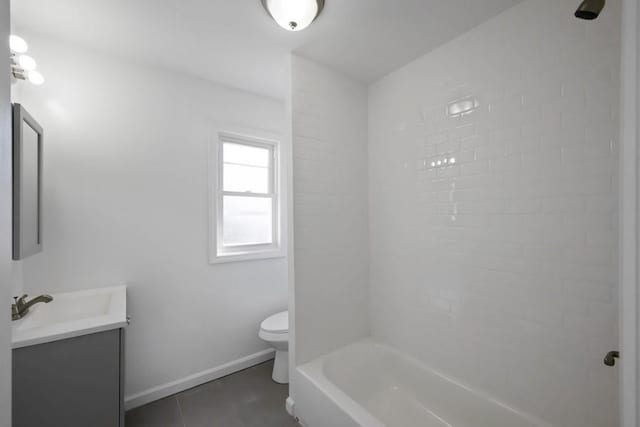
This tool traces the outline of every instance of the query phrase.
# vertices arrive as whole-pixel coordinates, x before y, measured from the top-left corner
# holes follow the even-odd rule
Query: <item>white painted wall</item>
[[[140,403],[151,389],[224,364],[269,348],[257,336],[260,321],[287,306],[287,267],[285,259],[208,265],[208,146],[218,130],[281,133],[284,123],[284,104],[279,101],[228,88],[167,70],[144,66],[61,43],[23,31],[47,81],[42,87],[23,86],[19,98],[44,127],[44,252],[24,261],[25,290],[32,294],[97,287],[124,282],[128,284],[128,307],[133,323],[127,328],[126,371],[126,395]]]
[[[13,263],[11,259],[11,120],[10,86],[9,72],[0,73],[0,301],[4,302],[2,306],[7,307],[10,303],[13,284]],[[10,310],[6,309],[0,316],[0,427],[11,427],[11,347]],[[9,0],[0,0],[0,38],[3,42],[0,57],[0,69],[9,70],[9,51],[7,42],[10,31],[9,12],[10,7]]]
[[[386,77],[370,88],[369,129],[372,335],[457,378],[561,427],[617,426],[617,370],[603,366],[602,359],[607,351],[617,348],[617,221],[619,25],[619,1],[608,1],[599,19],[589,23],[572,17],[577,4],[574,0],[528,0]],[[466,96],[478,97],[480,109],[464,118],[446,118],[447,103]],[[424,160],[447,154],[458,159],[455,166],[433,170],[424,167]]]
[[[291,106],[293,162],[293,175],[295,270],[295,363],[299,365],[359,338],[369,335],[368,288],[367,150],[367,94],[366,87],[314,62],[294,55],[291,60]]]

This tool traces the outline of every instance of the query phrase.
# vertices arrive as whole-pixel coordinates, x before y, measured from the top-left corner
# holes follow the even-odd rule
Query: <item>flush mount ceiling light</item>
[[[264,7],[277,24],[289,31],[300,31],[308,27],[319,15],[324,7],[325,0],[261,0]]]

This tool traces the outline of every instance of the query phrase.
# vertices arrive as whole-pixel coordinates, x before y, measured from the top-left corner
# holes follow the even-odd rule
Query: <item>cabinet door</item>
[[[119,427],[120,420],[120,330],[114,330],[13,350],[13,427]]]

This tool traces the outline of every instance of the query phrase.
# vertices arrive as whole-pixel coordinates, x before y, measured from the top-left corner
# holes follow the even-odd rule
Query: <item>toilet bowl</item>
[[[284,311],[273,315],[264,320],[260,326],[259,337],[265,341],[276,350],[273,372],[272,377],[275,382],[285,384],[289,383],[288,356],[289,335],[288,332],[288,311]]]

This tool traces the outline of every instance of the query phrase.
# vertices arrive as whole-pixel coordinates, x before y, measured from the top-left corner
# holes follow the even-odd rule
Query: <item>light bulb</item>
[[[10,50],[16,53],[25,53],[28,49],[28,45],[26,41],[22,38],[18,36],[14,35],[10,35],[9,42],[10,46]]]
[[[264,5],[275,21],[283,28],[289,31],[299,31],[304,29],[311,24],[320,12],[319,0],[263,0]]]
[[[27,55],[20,55],[18,59],[18,63],[21,68],[25,70],[30,71],[35,70],[35,69],[37,65],[35,60],[31,57]]]
[[[44,78],[40,72],[33,70],[28,72],[27,77],[30,82],[35,85],[40,85],[44,83]]]

